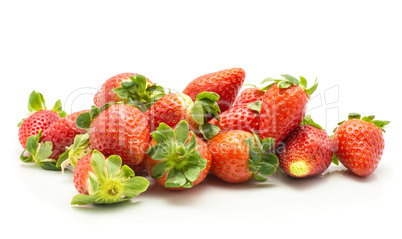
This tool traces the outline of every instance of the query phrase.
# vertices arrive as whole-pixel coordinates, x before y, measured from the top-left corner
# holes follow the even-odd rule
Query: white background
[[[264,238],[295,237],[300,238],[381,237],[400,234],[401,195],[400,142],[401,129],[399,120],[402,55],[401,16],[399,1],[246,1],[172,1],[66,1],[62,3],[54,1],[1,1],[0,6],[0,65],[2,116],[2,158],[0,209],[2,219],[0,234],[16,236],[41,236],[45,238],[71,238],[75,235],[138,238],[146,236],[200,238],[208,237],[233,238],[257,236]],[[43,93],[50,108],[57,99],[62,100],[68,113],[92,106],[92,96],[104,81],[113,75],[124,72],[139,72],[158,84],[180,91],[196,76],[232,67],[242,67],[246,72],[246,83],[258,84],[266,77],[278,77],[283,73],[305,76],[312,84],[316,76],[320,84],[308,108],[313,117],[330,132],[350,112],[358,112],[364,115],[375,114],[378,118],[392,121],[385,135],[385,151],[377,172],[366,178],[359,178],[352,175],[341,166],[332,165],[325,176],[302,180],[293,179],[279,173],[271,177],[267,183],[248,183],[240,185],[228,185],[211,176],[190,191],[170,192],[152,183],[148,191],[131,201],[117,205],[107,206],[75,207],[70,205],[71,198],[77,193],[73,185],[71,171],[64,174],[42,170],[35,165],[22,163],[18,158],[22,149],[18,141],[16,125],[27,112],[28,95],[33,89]]]

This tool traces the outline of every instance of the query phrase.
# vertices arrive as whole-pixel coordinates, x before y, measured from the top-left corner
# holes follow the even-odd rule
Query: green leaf
[[[339,165],[339,161],[334,152],[332,158],[332,163],[336,164],[334,165]]]
[[[254,180],[258,181],[259,182],[263,182],[267,181],[267,178],[265,177],[254,173],[253,176]]]
[[[184,120],[182,120],[176,125],[175,130],[176,141],[179,147],[180,146],[184,146],[186,143],[188,139],[189,135],[189,130],[188,123]]]
[[[203,106],[200,104],[196,104],[192,107],[191,111],[191,115],[195,122],[199,125],[205,124],[204,123],[205,116]]]
[[[273,165],[269,163],[265,162],[260,162],[259,164],[260,168],[259,169],[259,173],[265,176],[269,176],[275,173],[277,168],[276,165]]]
[[[186,178],[183,173],[179,171],[173,167],[170,171],[167,178],[165,185],[165,187],[179,187],[183,186],[186,182],[187,181]]]
[[[42,167],[40,168],[51,171],[60,171],[61,169],[61,168],[56,166],[54,163],[50,162],[43,162],[38,164]]]
[[[77,116],[76,121],[76,125],[78,128],[88,130],[90,127],[92,120],[91,116],[89,112],[84,112],[86,113],[81,113],[81,114]]]
[[[105,163],[105,158],[103,154],[96,150],[95,149],[92,153],[91,162],[91,166],[95,174],[101,183],[103,183],[106,179],[106,174],[105,170],[106,168]]]
[[[191,167],[187,169],[184,173],[184,175],[189,181],[193,182],[198,179],[199,175],[201,171],[201,169],[199,167],[195,166],[193,167]]]
[[[157,144],[162,143],[170,141],[169,140],[165,134],[162,132],[157,130],[151,133],[152,137]]]
[[[300,85],[300,82],[294,77],[286,74],[282,74],[281,76],[288,81],[295,85]],[[286,86],[285,88],[287,88]]]
[[[116,155],[110,155],[106,160],[107,170],[108,174],[107,174],[109,179],[110,178],[116,177],[116,176],[122,165],[122,159],[120,156]]]
[[[52,155],[53,151],[52,152],[53,144],[51,141],[46,141],[48,142],[44,142],[40,143],[35,156],[34,157],[36,162],[44,162],[49,161],[48,158]],[[52,159],[51,161],[53,161]]]
[[[99,190],[99,186],[100,186],[97,178],[96,175],[91,172],[89,172],[89,174],[90,184],[93,191],[95,192]]]
[[[135,174],[133,170],[129,167],[127,165],[123,165],[120,170],[117,174],[115,178],[117,179],[115,180],[123,181],[134,176],[135,176]]]
[[[94,195],[90,196],[89,195],[77,194],[72,198],[71,205],[85,205],[90,204],[96,201],[99,197],[98,195]]]
[[[29,98],[28,107],[29,112],[38,111],[45,109],[46,109],[45,101],[43,96],[41,93],[34,91],[30,94]]]
[[[218,94],[214,92],[203,92],[199,93],[196,97],[196,101],[198,101],[202,99],[208,99],[213,102],[215,102],[219,100],[220,98],[219,94]]]
[[[265,83],[274,81],[275,82],[281,81],[281,79],[274,78],[268,77],[264,79],[261,83],[261,84],[265,84]]]
[[[155,160],[159,160],[166,159],[169,153],[169,144],[164,143],[160,143],[150,147],[147,149],[147,153],[151,158]]]
[[[247,104],[248,108],[250,108],[250,109],[255,111],[259,113],[261,113],[261,109],[262,101],[258,100]]]
[[[261,156],[262,162],[268,163],[275,166],[276,168],[279,164],[279,161],[277,156],[275,154],[271,153],[266,153],[268,154],[264,154]]]
[[[186,152],[190,152],[196,149],[196,148],[198,144],[197,140],[194,133],[193,135],[192,133],[192,135],[189,141],[185,146],[184,148]]]
[[[305,90],[307,87],[307,81],[304,77],[300,76],[300,83]]]
[[[261,155],[256,151],[252,149],[250,149],[249,152],[250,157],[255,164],[257,164],[261,159]]]
[[[209,140],[218,135],[221,129],[220,130],[219,126],[213,124],[207,123],[208,124],[201,125],[200,130],[203,135],[205,139]]]
[[[306,88],[306,92],[309,96],[313,94],[317,88],[318,86],[317,79],[316,79],[313,86],[311,88],[307,89]]]
[[[256,148],[256,142],[255,137],[250,137],[245,139],[244,140],[245,144],[251,149],[249,150],[252,150]]]
[[[149,182],[146,178],[138,176],[137,177],[133,177],[129,179],[123,183],[123,192],[128,198],[132,198],[137,196],[142,193],[146,191],[149,186],[150,183]]]
[[[157,164],[153,167],[152,166],[151,175],[154,179],[158,179],[160,178],[165,174],[167,170],[169,170],[172,166],[170,165],[168,160],[165,160]]]
[[[173,129],[164,123],[160,123],[158,129],[157,127],[157,131],[158,131],[163,134],[165,135],[166,139],[173,141],[175,137],[174,138],[174,133]]]
[[[59,115],[62,114],[62,115],[67,114],[67,113],[62,110],[62,105],[61,100],[57,100],[55,104],[51,110],[59,114]]]
[[[349,121],[351,119],[360,119],[361,117],[361,115],[357,113],[350,113],[348,116]]]
[[[312,120],[311,115],[306,115],[301,124],[302,125],[310,125],[315,127],[321,130],[323,130],[323,129],[320,125],[316,123]]]
[[[33,156],[36,156],[37,147],[38,147],[39,140],[38,140],[36,135],[33,135],[27,138],[26,146],[26,150]]]
[[[275,143],[275,140],[272,138],[266,138],[262,140],[262,152],[266,152],[270,150],[274,147]]]
[[[251,159],[248,160],[249,166],[249,171],[254,173],[258,172],[258,169],[255,164],[253,160]]]
[[[280,81],[278,84],[278,88],[284,89],[282,88],[288,88],[293,85],[293,83],[288,81]]]
[[[369,116],[366,116],[361,118],[361,120],[368,122],[372,122],[374,120],[375,116],[373,115]]]

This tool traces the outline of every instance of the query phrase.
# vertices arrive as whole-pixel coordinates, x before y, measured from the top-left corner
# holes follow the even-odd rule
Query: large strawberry
[[[293,77],[288,75],[282,75],[285,79],[279,79],[267,78],[262,83],[274,81],[273,82],[264,94],[262,101],[260,119],[260,129],[259,136],[263,139],[270,137],[274,138],[276,147],[300,124],[305,116],[306,107],[311,94],[316,90],[317,86],[316,82],[311,88],[307,89],[307,82],[304,77],[300,77],[300,81]]]
[[[200,92],[195,99],[195,103],[188,95],[181,93],[171,93],[164,96],[153,104],[145,113],[148,119],[150,129],[152,133],[161,123],[164,123],[171,127],[175,127],[181,120],[185,120],[189,123],[190,129],[198,135],[207,139],[211,138],[219,132],[219,128],[212,124],[207,123],[208,116],[213,116],[217,118],[220,111],[218,104],[216,103],[219,99],[218,93],[210,92]]]
[[[123,73],[112,77],[103,84],[100,89],[96,94],[94,98],[94,103],[96,107],[100,108],[108,103],[112,103],[121,102],[133,104],[135,105],[143,111],[150,107],[151,104],[162,96],[164,91],[162,87],[152,83],[149,79],[139,74],[133,73]]]
[[[71,204],[74,205],[84,205],[92,203],[95,204],[111,204],[125,201],[137,196],[148,188],[149,184],[148,180],[142,177],[135,176],[134,172],[126,165],[122,166],[122,160],[120,156],[112,155],[105,160],[105,156],[95,149],[92,154],[89,154],[80,159],[77,164],[73,174],[73,179],[74,185],[80,194],[73,197]]]
[[[33,91],[30,95],[28,104],[29,116],[21,121],[18,125],[19,129],[18,135],[21,146],[25,149],[28,137],[33,136],[38,134],[40,130],[45,130],[53,123],[66,115],[66,113],[62,110],[61,101],[59,100],[55,103],[54,107],[50,110],[46,109],[45,101],[43,96],[40,92]]]
[[[301,125],[297,126],[295,130],[283,141],[282,145],[277,149],[280,166],[280,168],[286,172],[289,176],[299,178],[311,177],[319,175],[325,171],[330,166],[332,159],[332,141],[328,134],[317,124],[312,121],[311,116],[307,115]]]
[[[194,102],[196,97],[199,93],[207,91],[217,93],[220,97],[218,104],[222,112],[230,108],[233,104],[240,89],[243,84],[245,77],[245,71],[240,68],[232,68],[208,74],[198,77],[191,82],[187,85],[183,92],[184,93],[191,97]]]
[[[89,134],[89,143],[92,148],[98,150],[106,156],[115,155],[121,156],[124,164],[130,166],[138,165],[142,162],[150,139],[150,133],[146,116],[138,109],[132,105],[126,104],[112,104],[110,105],[106,105],[100,109],[93,107],[91,112],[82,114],[77,118],[77,124],[80,128],[87,129]]]
[[[150,175],[155,179],[157,183],[169,189],[176,190],[180,190],[193,187],[203,181],[207,175],[211,165],[211,155],[207,146],[203,141],[190,131],[186,120],[181,120],[174,130],[164,123],[160,124],[156,131],[152,132],[152,139],[147,150],[147,154],[145,158],[145,166]]]
[[[266,177],[275,173],[278,165],[278,160],[274,153],[264,153],[272,148],[273,144],[273,140],[268,138],[262,141],[256,134],[240,130],[232,130],[217,135],[207,143],[213,158],[210,172],[222,180],[229,183],[240,183],[248,181],[253,178],[258,181],[267,181]]]
[[[390,123],[390,121],[386,121],[374,120],[375,116],[370,116],[361,118],[360,114],[351,113],[346,121],[339,123],[339,127],[335,129],[335,133],[333,137],[333,148],[335,156],[340,162],[353,173],[359,176],[367,176],[373,173],[376,169],[381,159],[385,145],[383,135],[384,127]]]

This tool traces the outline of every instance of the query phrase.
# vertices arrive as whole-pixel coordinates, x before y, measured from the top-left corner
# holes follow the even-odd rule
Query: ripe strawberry
[[[258,181],[267,181],[266,177],[275,173],[278,165],[278,160],[275,154],[270,153],[262,154],[272,148],[273,144],[273,140],[271,139],[260,140],[258,136],[248,132],[240,130],[232,130],[217,135],[207,143],[213,158],[211,168],[211,172],[216,176],[222,180],[229,183],[240,183],[248,181],[253,178]]]
[[[155,179],[157,183],[169,189],[176,190],[181,190],[191,188],[204,180],[207,175],[211,165],[211,155],[206,144],[192,132],[190,131],[186,120],[181,120],[174,130],[164,123],[161,123],[157,130],[152,133],[153,138],[150,143],[147,152],[144,163],[149,174]]]
[[[160,98],[164,94],[160,95],[157,92],[163,93],[163,88],[154,84],[147,78],[141,75],[134,73],[123,73],[112,77],[103,84],[100,89],[96,94],[94,98],[94,103],[96,107],[100,108],[108,103],[114,103],[122,101],[125,103],[129,103],[134,104],[144,111],[149,108],[150,104]]]
[[[263,95],[265,94],[265,90],[257,88],[258,87],[254,87],[252,88],[248,88],[242,91],[238,97],[236,99],[233,105],[233,107],[239,106],[244,104],[248,104],[257,101],[262,101]]]
[[[306,116],[306,120],[294,130],[283,143],[281,147],[278,148],[277,153],[279,159],[280,167],[283,170],[290,176],[300,178],[317,176],[324,172],[330,165],[332,160],[332,141],[328,134],[318,125],[313,122],[310,116]]]
[[[74,185],[80,194],[73,197],[71,204],[74,205],[84,205],[92,203],[97,204],[110,204],[125,201],[137,196],[148,188],[149,184],[149,181],[142,177],[136,177],[133,171],[126,165],[122,166],[122,158],[116,155],[111,155],[105,161],[105,156],[98,151],[94,150],[92,154],[89,154],[80,159],[77,164],[73,174],[73,179]]]
[[[203,92],[196,96],[195,103],[188,95],[181,93],[171,93],[164,96],[153,104],[145,113],[148,119],[149,126],[152,133],[161,123],[164,123],[171,127],[175,127],[181,120],[186,120],[188,123],[191,131],[195,132],[199,136],[208,139],[212,138],[219,130],[216,126],[207,123],[207,117],[211,115],[217,118],[220,111],[219,107],[216,102],[219,100],[219,96],[215,93],[211,92]]]
[[[107,156],[114,155],[122,156],[123,164],[131,166],[140,164],[143,160],[150,137],[150,133],[146,117],[140,110],[133,106],[128,104],[113,104],[111,105],[100,109],[96,108],[92,108],[91,112],[82,114],[77,119],[77,126],[84,129],[88,129],[89,137],[89,143],[92,148],[97,150]]]
[[[60,119],[60,116],[64,117],[65,113],[62,109],[61,102],[59,99],[51,110],[47,110],[43,96],[41,93],[33,91],[30,95],[29,99],[28,108],[30,112],[28,118],[24,119],[18,124],[19,130],[18,135],[21,146],[25,149],[28,137],[37,135],[40,130],[44,130],[48,128],[51,124]]]
[[[232,130],[242,130],[250,132],[250,133],[255,132],[259,133],[259,129],[260,117],[259,112],[250,108],[247,104],[240,104],[232,107],[219,115],[219,121],[215,118],[214,118],[208,122],[211,124],[217,125],[221,130],[220,133]]]
[[[187,85],[183,92],[184,93],[191,97],[194,102],[196,97],[199,93],[207,91],[217,93],[220,97],[218,104],[222,112],[223,112],[230,108],[233,104],[244,81],[245,77],[245,73],[243,69],[239,68],[232,68],[208,74],[198,77],[191,82]]]
[[[339,123],[339,127],[335,129],[335,133],[333,139],[333,150],[336,157],[343,165],[355,174],[359,176],[367,176],[373,173],[376,169],[381,159],[384,148],[384,139],[383,137],[384,127],[390,123],[389,121],[384,121],[374,120],[375,116],[371,116],[360,118],[359,114],[351,113],[353,114],[349,114],[348,120],[343,122]]]
[[[275,147],[277,147],[302,121],[305,115],[306,106],[311,94],[317,89],[317,82],[309,89],[307,89],[307,82],[304,77],[300,77],[300,82],[294,77],[287,75],[281,75],[285,78],[282,80],[278,80],[270,78],[265,79],[263,83],[271,81],[274,81],[267,90],[264,95],[262,101],[260,119],[260,129],[259,136],[263,139],[269,137],[275,138]]]

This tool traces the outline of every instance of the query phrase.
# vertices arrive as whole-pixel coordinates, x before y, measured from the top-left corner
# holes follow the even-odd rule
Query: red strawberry
[[[96,94],[94,98],[94,103],[96,107],[100,108],[108,103],[114,103],[122,101],[125,103],[132,103],[137,105],[140,107],[145,107],[143,111],[149,108],[151,101],[154,101],[160,98],[163,95],[156,96],[158,92],[163,92],[163,88],[154,84],[147,78],[141,75],[134,73],[123,73],[112,77],[103,84],[100,89]]]
[[[145,158],[145,166],[149,174],[155,179],[157,183],[169,189],[176,190],[182,190],[187,188],[191,188],[204,180],[207,175],[211,165],[211,155],[206,144],[194,134],[190,131],[186,120],[181,120],[174,130],[164,123],[161,123],[157,130],[152,133],[152,139],[147,150],[147,154]]]
[[[92,154],[87,155],[80,159],[77,164],[73,174],[73,179],[74,185],[80,194],[73,197],[71,204],[83,205],[92,203],[97,204],[109,204],[121,202],[137,196],[148,188],[149,184],[149,181],[142,177],[136,177],[133,171],[126,165],[122,166],[122,158],[116,155],[109,156],[105,161],[105,156],[98,151],[94,150]]]
[[[290,176],[300,178],[316,176],[321,174],[330,166],[332,159],[332,141],[328,134],[318,125],[311,120],[310,116],[306,116],[307,122],[304,123],[296,128],[282,144],[283,147],[279,147],[277,151],[281,169],[285,171]],[[314,126],[308,124],[310,121]]]
[[[140,164],[143,160],[148,143],[149,143],[150,133],[146,116],[138,109],[132,105],[124,104],[113,104],[105,108],[100,109],[96,108],[93,108],[90,113],[81,114],[77,119],[77,126],[84,129],[88,129],[89,137],[89,143],[92,148],[97,150],[107,156],[114,155],[122,156],[123,164],[131,166]]]
[[[30,112],[29,116],[21,122],[20,121],[18,135],[21,146],[25,149],[28,137],[33,136],[38,134],[40,130],[44,130],[48,128],[51,124],[60,119],[60,116],[64,117],[65,113],[62,109],[60,100],[58,100],[52,110],[47,110],[44,99],[42,94],[34,91],[30,94],[28,108]]]
[[[191,97],[194,102],[196,97],[199,93],[207,91],[217,93],[220,97],[218,104],[222,112],[223,112],[230,108],[233,104],[244,81],[245,77],[245,73],[243,69],[239,68],[233,68],[207,74],[199,77],[195,79],[187,85],[183,92],[184,93]]]
[[[219,121],[215,118],[214,118],[208,122],[211,124],[217,125],[221,130],[220,132],[225,132],[231,130],[242,130],[250,132],[250,133],[255,132],[259,132],[259,128],[260,118],[259,112],[250,108],[247,104],[241,104],[232,107],[219,115]]]
[[[213,158],[211,168],[211,172],[216,176],[222,180],[229,183],[240,183],[248,181],[253,178],[258,181],[264,181],[268,178],[264,177],[275,173],[278,165],[278,158],[273,154],[263,154],[263,152],[268,151],[273,145],[272,139],[267,139],[262,142],[258,136],[248,132],[240,130],[232,130],[217,135],[207,143]]]
[[[307,82],[305,78],[300,77],[300,82],[294,77],[287,75],[282,75],[285,79],[279,80],[268,78],[262,82],[264,83],[270,81],[274,81],[274,82],[265,93],[262,100],[260,119],[260,129],[259,136],[263,139],[269,137],[274,138],[276,147],[300,124],[305,116],[306,106],[311,94],[315,91],[317,84],[316,82],[310,89],[307,89]]]
[[[253,88],[248,88],[242,91],[238,97],[236,99],[233,105],[233,107],[239,106],[245,104],[251,103],[257,101],[261,101],[265,92],[264,90],[255,87]]]
[[[359,114],[351,113],[353,114],[349,114],[348,120],[340,123],[340,126],[336,129],[333,139],[333,148],[336,158],[347,168],[355,174],[359,176],[367,176],[373,173],[376,169],[381,159],[384,148],[384,140],[383,135],[384,127],[390,123],[389,121],[384,121],[374,120],[374,116],[363,117],[361,120]]]
[[[219,96],[215,93],[211,92],[203,92],[196,96],[195,103],[188,95],[181,93],[171,93],[164,96],[153,104],[145,113],[148,119],[149,126],[152,132],[162,123],[164,123],[171,127],[175,127],[181,120],[185,120],[189,123],[190,130],[194,131],[198,136],[210,139],[220,130],[214,125],[207,123],[207,117],[211,115],[217,118],[220,110],[216,102],[219,100]]]

